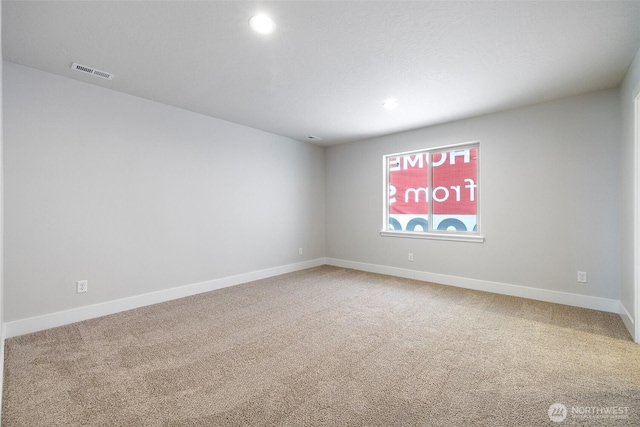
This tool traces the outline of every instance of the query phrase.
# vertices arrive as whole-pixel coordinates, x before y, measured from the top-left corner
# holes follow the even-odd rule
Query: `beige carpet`
[[[6,340],[2,426],[447,426],[640,425],[640,346],[633,343],[617,315],[324,266]],[[547,411],[554,402],[566,405],[566,420],[552,423]],[[552,416],[564,415],[561,406]]]

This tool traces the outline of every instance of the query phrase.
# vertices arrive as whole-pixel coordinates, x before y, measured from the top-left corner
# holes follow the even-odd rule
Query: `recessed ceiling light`
[[[383,104],[383,107],[388,110],[392,110],[398,107],[398,101],[390,98],[391,99],[387,99]]]
[[[266,15],[260,14],[254,16],[250,19],[249,23],[252,29],[257,32],[263,34],[267,34],[272,33],[275,29],[275,24],[273,20]]]

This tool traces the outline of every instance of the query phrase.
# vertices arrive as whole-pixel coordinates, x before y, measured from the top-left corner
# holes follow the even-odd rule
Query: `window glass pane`
[[[475,232],[477,228],[477,157],[478,151],[477,147],[469,147],[449,150],[432,154],[433,206],[433,230],[442,230]]]
[[[388,171],[389,189],[388,212],[389,222],[388,229],[396,231],[428,231],[428,200],[429,196],[428,183],[428,171],[427,164],[428,154],[423,152],[389,157]]]

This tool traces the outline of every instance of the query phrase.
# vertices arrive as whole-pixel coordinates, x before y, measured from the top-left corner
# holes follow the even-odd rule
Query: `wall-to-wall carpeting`
[[[565,417],[562,425],[638,425],[640,421],[640,346],[632,342],[618,315],[331,267],[323,266],[6,340],[2,426],[494,426],[556,425],[549,417]]]

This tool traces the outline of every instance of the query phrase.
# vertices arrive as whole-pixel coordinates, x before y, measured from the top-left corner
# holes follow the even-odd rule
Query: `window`
[[[484,238],[480,235],[479,218],[479,168],[480,146],[479,141],[437,148],[387,155],[383,156],[384,180],[384,210],[382,235],[482,242]]]

